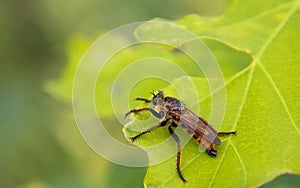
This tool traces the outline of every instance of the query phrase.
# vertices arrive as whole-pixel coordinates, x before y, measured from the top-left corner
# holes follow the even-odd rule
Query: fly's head
[[[153,97],[151,101],[154,106],[160,106],[162,104],[164,97],[163,91],[160,91],[160,89],[156,95],[154,92],[152,92],[150,93],[154,96]]]

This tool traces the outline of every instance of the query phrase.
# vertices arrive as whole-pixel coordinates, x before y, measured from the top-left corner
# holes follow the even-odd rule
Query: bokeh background
[[[77,64],[87,47],[98,37],[116,27],[133,22],[144,21],[157,17],[169,19],[177,19],[189,13],[195,13],[207,16],[220,15],[230,4],[230,0],[214,0],[210,1],[200,0],[166,0],[162,1],[156,0],[147,1],[133,0],[126,1],[118,0],[79,0],[75,1],[43,0],[36,1],[32,0],[21,1],[13,0],[1,0],[0,5],[0,58],[1,63],[0,76],[0,187],[40,188],[45,187],[142,187],[146,168],[135,168],[125,167],[113,164],[103,159],[90,149],[79,134],[73,116],[70,98],[59,98],[49,91],[49,83],[60,78],[65,73],[66,65],[73,62]],[[273,187],[285,185],[296,186],[300,178],[296,176],[284,175],[265,187]]]

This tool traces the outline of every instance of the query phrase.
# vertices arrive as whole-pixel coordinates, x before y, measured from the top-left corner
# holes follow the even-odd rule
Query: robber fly
[[[231,134],[235,135],[237,132],[218,132],[209,124],[204,119],[200,117],[195,114],[190,110],[179,100],[175,98],[171,97],[164,97],[163,91],[158,91],[158,93],[156,94],[152,92],[153,98],[150,100],[142,98],[136,98],[135,100],[143,101],[146,103],[153,103],[154,108],[149,107],[149,108],[134,109],[126,113],[125,117],[132,113],[138,113],[148,111],[153,115],[161,120],[159,124],[154,126],[135,136],[130,138],[133,143],[139,137],[156,129],[167,125],[169,132],[176,142],[177,144],[177,173],[181,180],[185,183],[187,182],[183,176],[180,167],[180,157],[181,147],[179,138],[174,132],[173,128],[178,127],[182,128],[192,137],[200,144],[204,147],[208,155],[212,157],[217,157],[217,152],[213,145],[220,145],[221,141],[218,136],[230,135]]]

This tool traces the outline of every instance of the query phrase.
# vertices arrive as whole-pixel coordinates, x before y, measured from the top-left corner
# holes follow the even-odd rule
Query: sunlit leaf
[[[206,18],[195,15],[190,15],[174,22],[197,34],[201,38],[215,40],[233,47],[238,51],[244,51],[252,57],[250,65],[243,58],[241,61],[242,67],[236,72],[231,69],[223,70],[223,74],[230,75],[226,80],[226,111],[224,120],[222,125],[213,125],[221,131],[232,130],[237,130],[237,136],[224,138],[222,145],[218,147],[218,158],[212,158],[198,151],[197,143],[191,141],[182,151],[182,171],[189,183],[183,184],[176,174],[176,156],[158,165],[149,167],[145,180],[145,186],[151,187],[255,187],[272,180],[279,175],[286,173],[300,174],[300,154],[299,150],[300,138],[300,129],[299,125],[300,117],[300,90],[299,86],[300,82],[299,72],[300,68],[299,22],[300,16],[299,1],[289,1],[234,1],[231,6],[225,14],[216,18]],[[151,145],[161,142],[169,135],[165,127],[135,141],[135,145]],[[138,129],[135,120],[128,124],[124,130],[126,136],[132,136],[138,132],[137,130],[143,130],[152,126],[148,124],[141,125]],[[200,98],[201,116],[210,121],[209,114],[211,106],[209,100]],[[180,78],[174,86],[184,86],[186,78]],[[177,94],[171,90],[166,89],[166,95],[176,96]],[[159,151],[152,150],[149,156],[161,155]],[[148,37],[147,32],[153,32],[150,30],[146,30],[140,37]],[[210,93],[209,91],[198,88],[198,93]],[[200,78],[192,78],[195,83],[201,83]],[[225,60],[218,56],[220,62]],[[176,142],[171,147],[176,148]],[[139,31],[143,33],[143,28]],[[227,66],[232,62],[227,62]],[[218,94],[217,90],[214,95]]]

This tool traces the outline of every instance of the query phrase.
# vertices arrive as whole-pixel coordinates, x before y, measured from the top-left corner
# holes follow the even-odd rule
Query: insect
[[[154,97],[150,100],[143,98],[136,98],[135,100],[143,101],[146,103],[151,103],[154,108],[148,107],[149,108],[134,109],[125,114],[125,118],[132,113],[138,113],[148,111],[153,115],[161,120],[159,124],[152,127],[144,131],[137,135],[130,138],[132,142],[141,136],[155,130],[160,127],[167,126],[169,132],[177,144],[177,161],[176,165],[177,169],[177,173],[180,179],[185,183],[187,182],[183,176],[180,167],[181,147],[179,138],[174,131],[173,128],[180,127],[182,128],[196,141],[204,147],[208,155],[212,157],[217,157],[217,151],[214,147],[214,144],[219,145],[222,143],[218,136],[231,135],[236,135],[236,132],[218,132],[209,124],[204,119],[200,117],[195,114],[184,105],[181,101],[177,99],[172,97],[164,96],[163,91],[158,91],[157,94],[150,92]]]

